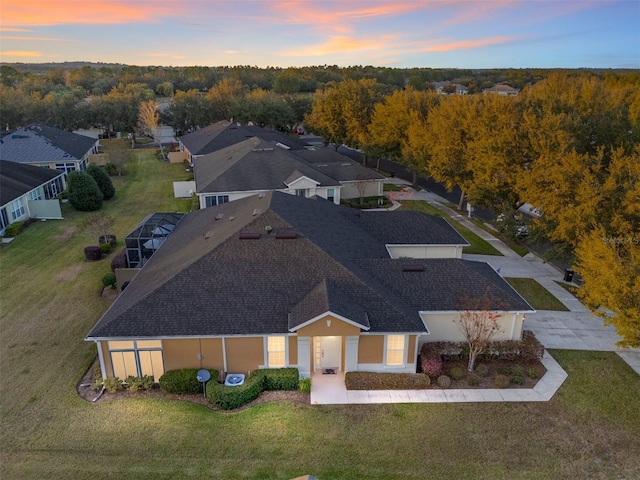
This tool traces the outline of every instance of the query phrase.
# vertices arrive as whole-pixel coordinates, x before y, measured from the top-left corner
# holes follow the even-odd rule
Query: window
[[[6,208],[2,208],[0,211],[0,230],[2,230],[6,228],[9,224],[9,222]]]
[[[388,335],[386,339],[386,366],[399,366],[404,365],[405,335]]]
[[[218,195],[216,196],[209,196],[205,197],[205,206],[208,207],[218,205],[229,202],[229,196],[227,195]]]
[[[296,193],[297,196],[306,197],[306,189],[296,189],[295,193]]]
[[[43,199],[42,198],[41,191],[39,188],[30,192],[29,193],[29,200],[31,201],[35,201]]]
[[[17,220],[23,216],[24,216],[25,212],[24,205],[22,198],[18,198],[10,204],[10,208],[12,220],[16,221]]]
[[[335,190],[332,188],[331,188],[327,190],[327,200],[334,202],[335,194]]]
[[[136,341],[109,341],[108,344],[114,376],[124,380],[129,376],[135,376],[140,377],[146,375],[152,376],[156,382],[164,373],[164,365],[163,360],[162,345],[160,340],[140,340]]]
[[[284,335],[279,337],[267,337],[267,366],[271,368],[274,367],[285,367],[285,339]]]
[[[55,169],[65,172],[67,174],[71,172],[76,170],[76,168],[75,163],[56,163],[55,165]]]

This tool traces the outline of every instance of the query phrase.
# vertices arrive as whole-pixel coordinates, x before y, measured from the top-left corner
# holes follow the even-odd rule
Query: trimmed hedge
[[[347,372],[345,375],[345,383],[347,390],[414,390],[426,388],[430,386],[430,379],[428,375],[421,373],[387,373],[365,372]]]
[[[98,187],[103,195],[103,200],[109,200],[115,196],[115,189],[111,180],[108,173],[102,168],[94,164],[90,164],[86,171],[94,179]]]
[[[162,391],[166,393],[179,394],[197,394],[202,392],[202,384],[197,379],[197,372],[201,369],[189,368],[184,369],[172,370],[164,373],[159,380],[159,385]],[[209,369],[212,381],[217,381],[219,373],[216,369]]]
[[[93,211],[98,210],[102,207],[103,201],[103,194],[93,177],[87,173],[83,172],[74,171],[69,173],[67,182],[69,203],[77,210],[82,211]]]
[[[13,223],[6,227],[5,232],[5,236],[8,237],[14,237],[21,233],[24,227],[24,223],[22,221],[18,221]]]
[[[101,259],[103,254],[102,253],[101,248],[98,246],[88,246],[84,248],[84,252],[86,260],[91,261],[96,261]]]
[[[126,248],[124,248],[112,258],[111,265],[110,264],[111,269],[114,273],[117,268],[127,268]]]
[[[297,390],[299,381],[299,372],[297,368],[272,368],[255,370],[243,384],[238,386],[228,386],[218,383],[212,379],[207,383],[206,394],[209,402],[220,409],[229,410],[238,408],[256,399],[263,391],[274,390]]]

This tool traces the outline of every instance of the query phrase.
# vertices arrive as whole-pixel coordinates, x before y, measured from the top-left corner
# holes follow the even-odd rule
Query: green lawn
[[[569,311],[569,309],[546,289],[535,280],[530,278],[517,278],[513,277],[509,278],[505,277],[505,279],[534,309],[539,310]]]
[[[449,217],[448,215],[434,206],[424,201],[402,201],[401,209],[408,210],[415,210],[444,218],[470,243],[470,247],[464,247],[463,252],[469,254],[477,254],[502,256],[502,254],[490,244],[473,232],[458,222]]]
[[[529,253],[529,249],[524,245],[514,239],[508,238],[494,229],[489,228],[483,221],[477,218],[472,218],[471,220],[475,225],[491,234],[502,241],[510,248],[517,253],[522,257]]]
[[[29,227],[9,245],[0,249],[0,378],[0,478],[14,479],[181,478],[246,479],[289,479],[309,472],[321,479],[393,479],[456,478],[526,479],[585,478],[640,478],[640,427],[637,414],[640,409],[640,377],[613,353],[555,351],[551,353],[571,375],[552,401],[541,403],[433,404],[326,406],[303,406],[283,403],[265,404],[236,413],[218,413],[201,406],[173,400],[151,399],[124,399],[93,404],[80,399],[74,388],[97,351],[82,339],[108,306],[99,295],[101,274],[109,270],[109,259],[96,263],[85,263],[82,248],[89,243],[78,228],[86,214],[65,207],[65,220],[41,222]],[[186,210],[186,203],[172,198],[171,180],[182,179],[183,167],[160,162],[146,151],[137,151],[127,177],[116,180],[117,196],[103,207],[117,219],[114,231],[120,241],[148,212]]]

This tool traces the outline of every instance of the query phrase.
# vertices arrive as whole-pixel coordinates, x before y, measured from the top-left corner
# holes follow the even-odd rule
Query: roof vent
[[[224,213],[218,213],[215,218],[215,220],[220,220],[224,217]]]
[[[341,166],[351,166],[351,164],[349,163],[342,163]]]
[[[286,150],[290,150],[290,147],[282,143],[278,142],[277,144],[276,142],[276,147],[277,146]]]
[[[413,264],[415,265],[403,265],[401,269],[405,272],[421,272],[425,270],[424,265],[419,265]]]
[[[329,165],[327,164],[318,164],[315,166],[320,167],[326,167]]]
[[[259,193],[259,199],[263,198],[265,197],[265,193],[264,192],[260,192],[262,193]]]
[[[268,233],[269,233],[273,230],[272,226],[268,225],[264,227],[264,230]]]
[[[276,239],[296,239],[297,237],[297,232],[278,232],[280,233],[276,233]]]
[[[262,210],[258,208],[254,209],[254,210],[252,215],[254,216],[258,215],[262,213]]]
[[[254,232],[241,232],[239,235],[239,239],[242,240],[255,240],[260,239],[260,233]]]
[[[207,232],[203,234],[203,235],[205,239],[209,239],[213,234],[212,231],[207,231]]]
[[[231,221],[235,220],[236,217],[234,216],[230,216],[229,219]]]

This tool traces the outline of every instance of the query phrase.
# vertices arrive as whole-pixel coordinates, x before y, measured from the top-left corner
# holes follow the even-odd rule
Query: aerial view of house
[[[416,372],[417,352],[423,342],[439,340],[460,341],[464,339],[452,321],[457,312],[475,308],[482,299],[501,313],[502,339],[520,339],[524,314],[534,309],[487,264],[459,259],[462,247],[468,243],[443,219],[416,212],[365,212],[340,206],[320,198],[307,198],[279,192],[268,192],[187,214],[88,334],[86,340],[96,342],[104,378],[150,375],[157,379],[166,371],[181,368],[214,368],[223,372],[246,373],[264,367],[297,367],[302,378],[327,367],[341,371],[377,371]]]

